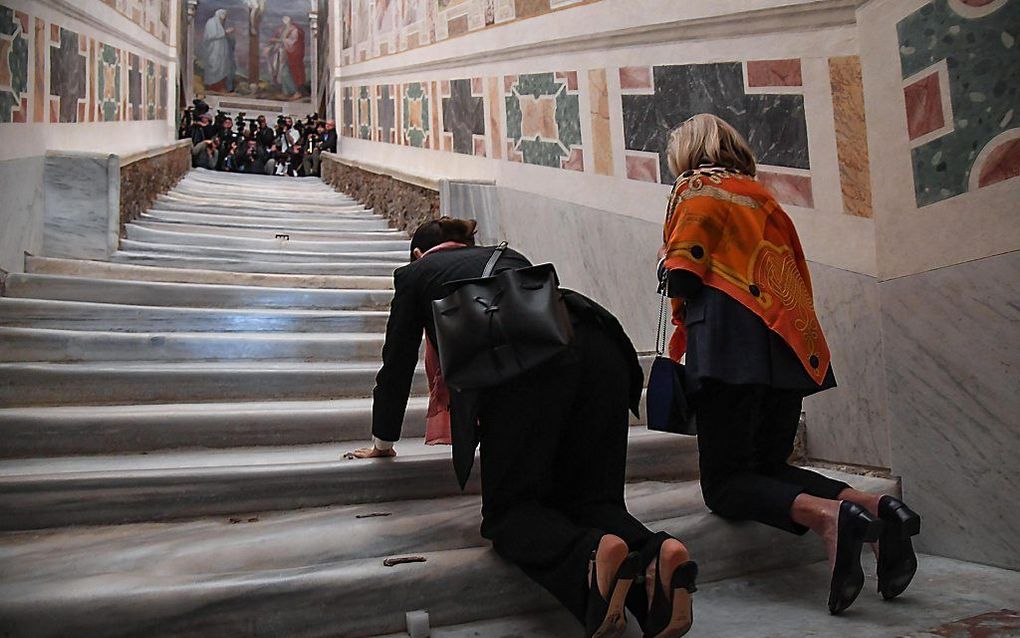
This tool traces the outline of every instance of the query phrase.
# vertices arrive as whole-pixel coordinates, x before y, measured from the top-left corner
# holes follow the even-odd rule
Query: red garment
[[[280,27],[274,36],[282,43],[287,60],[288,68],[295,85],[299,89],[306,83],[306,77],[304,60],[305,48],[305,35],[303,29],[292,23],[289,27]]]
[[[425,367],[430,393],[426,421],[426,430],[425,441],[426,445],[452,445],[451,425],[449,408],[450,398],[449,390],[443,379],[437,350],[426,335],[425,344]],[[422,255],[423,257],[432,253],[450,249],[467,247],[464,243],[454,242],[447,242],[434,247]]]

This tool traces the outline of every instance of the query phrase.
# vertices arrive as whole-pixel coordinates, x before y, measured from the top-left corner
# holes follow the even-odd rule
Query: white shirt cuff
[[[385,441],[373,436],[373,446],[377,449],[382,451],[386,451],[391,450],[394,446],[394,442]]]

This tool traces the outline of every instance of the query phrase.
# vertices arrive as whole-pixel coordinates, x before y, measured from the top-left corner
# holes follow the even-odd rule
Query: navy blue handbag
[[[676,362],[664,355],[669,323],[666,308],[667,295],[663,285],[660,289],[660,308],[656,339],[656,355],[649,375],[646,400],[647,428],[651,430],[692,436],[697,434],[694,412],[687,396],[684,365]]]

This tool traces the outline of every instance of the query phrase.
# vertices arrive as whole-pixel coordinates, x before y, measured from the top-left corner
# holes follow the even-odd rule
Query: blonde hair
[[[735,169],[750,176],[756,175],[756,165],[754,155],[743,136],[723,119],[711,114],[699,114],[692,117],[673,130],[670,134],[667,154],[669,167],[676,177],[687,171],[706,164]]]

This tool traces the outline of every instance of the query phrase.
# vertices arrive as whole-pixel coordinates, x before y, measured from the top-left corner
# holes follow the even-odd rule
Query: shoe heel
[[[688,593],[695,593],[697,590],[696,582],[699,570],[696,562],[692,561],[688,561],[675,569],[672,579],[671,584],[673,590],[684,588]]]
[[[921,521],[919,515],[915,513],[905,506],[893,511],[893,515],[898,523],[898,526],[901,538],[905,539],[919,534]]]
[[[880,519],[873,518],[868,515],[868,520],[863,526],[862,541],[864,542],[871,543],[878,542],[884,528],[884,522]]]

